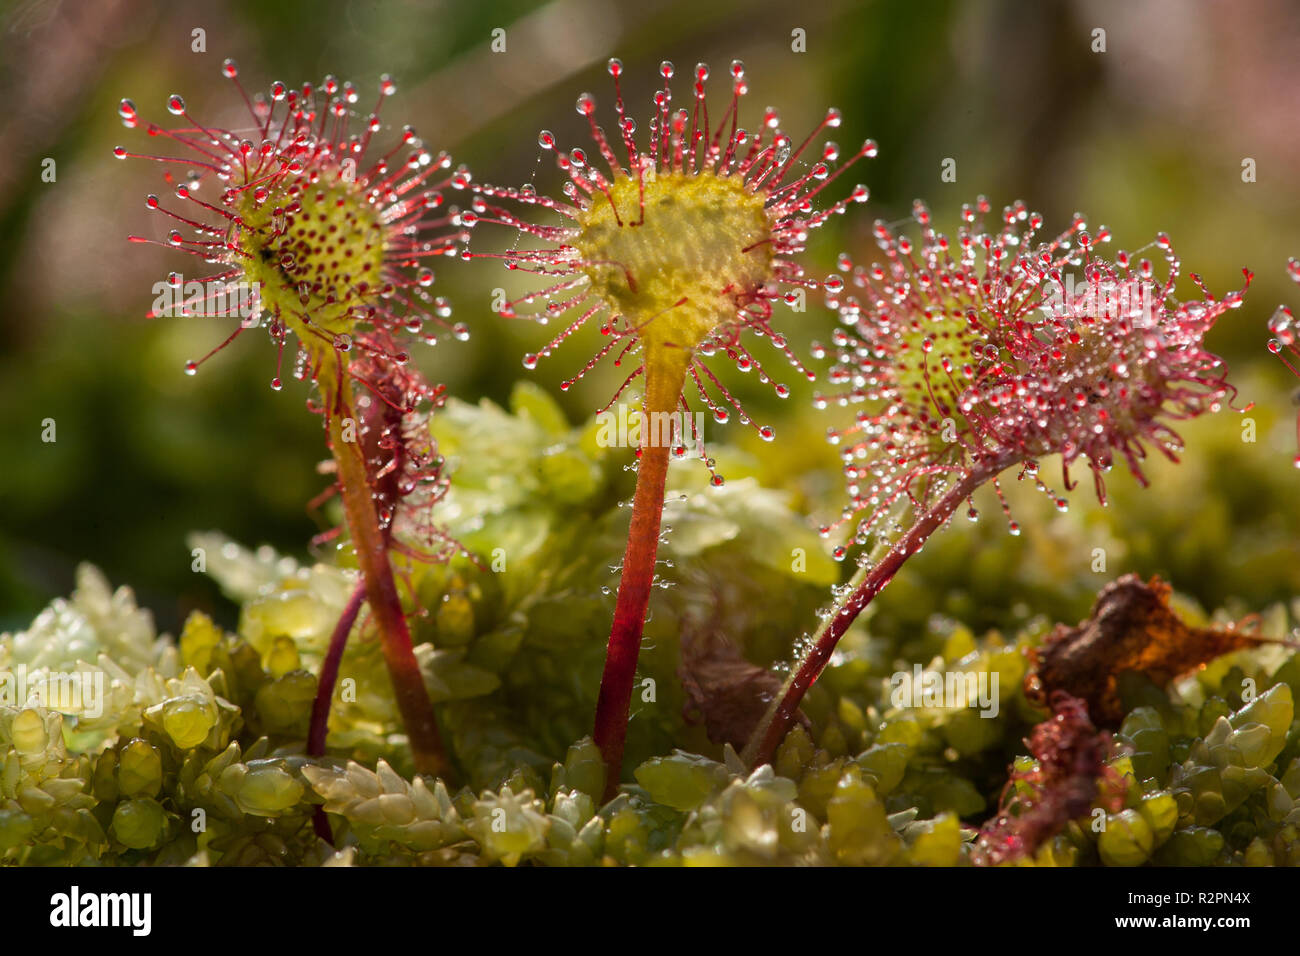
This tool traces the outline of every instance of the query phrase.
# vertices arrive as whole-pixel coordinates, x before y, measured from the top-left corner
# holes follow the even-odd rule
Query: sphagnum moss
[[[596,120],[595,98],[583,93],[576,110],[588,120],[600,165],[581,148],[557,153],[557,164],[566,175],[565,200],[542,197],[532,186],[522,189],[475,185],[465,176],[453,183],[478,194],[465,224],[486,221],[504,225],[549,246],[468,255],[502,259],[507,267],[543,275],[546,286],[524,298],[545,300],[542,321],[572,312],[578,315],[540,354],[545,356],[594,316],[609,341],[565,388],[608,354],[639,353],[640,361],[610,403],[637,377],[644,378],[637,486],[594,725],[595,740],[608,761],[607,797],[613,797],[621,777],[623,749],[641,638],[655,573],[669,458],[685,456],[688,441],[701,447],[701,436],[673,426],[689,380],[719,423],[731,417],[723,404],[733,405],[742,423],[753,424],[704,360],[721,350],[742,369],[771,379],[739,339],[745,330],[766,338],[805,374],[782,335],[773,328],[773,303],[788,294],[792,303],[808,290],[839,290],[841,278],[809,279],[791,257],[803,249],[808,233],[853,202],[866,201],[867,189],[858,185],[849,197],[817,210],[813,200],[854,161],[877,151],[870,140],[843,162],[834,142],[810,156],[810,146],[824,131],[840,126],[840,111],[830,110],[815,131],[798,145],[779,128],[778,113],[768,108],[756,132],[739,127],[740,101],[749,88],[742,63],[732,62],[730,102],[712,122],[704,90],[710,71],[703,63],[694,69],[692,108],[671,109],[673,64],[661,64],[664,87],[656,93],[647,137],[638,140],[635,121],[627,115],[621,89],[622,63],[611,59],[618,129],[613,141],[624,147],[626,166]],[[558,213],[567,223],[559,226],[530,221],[497,204],[500,198]],[[548,151],[556,148],[553,134],[543,130],[538,143]],[[756,425],[763,440],[772,440],[773,429]],[[716,485],[723,481],[701,450]],[[529,354],[523,363],[531,369],[539,358]],[[789,395],[788,386],[775,384],[778,395]],[[512,316],[519,302],[511,302],[504,311]],[[709,397],[710,384],[723,399]]]

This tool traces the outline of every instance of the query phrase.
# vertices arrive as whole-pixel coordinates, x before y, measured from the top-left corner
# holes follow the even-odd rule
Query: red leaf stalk
[[[643,407],[638,473],[631,522],[603,675],[597,703],[593,735],[606,763],[606,800],[614,797],[620,780],[630,703],[648,603],[653,585],[672,437],[651,425],[653,415],[671,413],[676,409],[690,354],[684,350],[660,346],[661,359],[646,362],[647,386]]]
[[[389,561],[387,544],[375,509],[363,451],[359,440],[345,430],[345,421],[357,422],[357,418],[345,396],[340,393],[328,407],[329,442],[338,468],[338,479],[348,527],[365,584],[367,598],[377,627],[399,710],[410,742],[416,773],[442,775],[449,767],[444,752],[431,701],[414,653],[411,637]]]
[[[880,561],[873,565],[851,596],[837,611],[816,642],[784,685],[781,692],[755,731],[742,756],[749,765],[756,766],[772,762],[777,748],[790,728],[803,696],[822,672],[840,639],[857,617],[893,578],[908,558],[919,550],[933,533],[947,522],[959,505],[984,484],[1014,462],[1008,457],[995,460],[962,476],[945,494],[920,516]]]

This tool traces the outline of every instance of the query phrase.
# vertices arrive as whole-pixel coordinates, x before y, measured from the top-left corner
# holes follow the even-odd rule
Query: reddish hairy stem
[[[631,697],[649,598],[653,586],[672,436],[654,425],[651,415],[675,413],[689,360],[686,350],[663,346],[648,346],[645,363],[646,389],[640,432],[640,454],[630,527],[606,658],[595,714],[593,737],[604,758],[606,770],[605,800],[614,798],[620,781]]]
[[[354,432],[358,420],[342,392],[338,392],[328,410],[330,444],[336,463],[346,519],[364,580],[366,594],[377,629],[399,709],[411,748],[416,773],[444,776],[450,768],[443,749],[433,709],[413,648],[410,633],[390,565],[386,539],[378,524],[365,458],[357,435],[345,432],[346,421]]]
[[[364,580],[359,582],[345,606],[342,614],[331,636],[327,654],[322,664],[318,682],[318,691],[314,701],[307,743],[307,755],[320,757],[325,751],[328,717],[341,661],[347,641],[366,596],[366,586]]]
[[[930,535],[948,520],[959,505],[985,483],[1011,464],[1010,460],[996,459],[986,465],[968,472],[940,499],[918,518],[880,561],[873,565],[851,596],[838,610],[809,652],[785,684],[747,744],[742,757],[749,766],[755,767],[772,762],[777,748],[789,730],[803,696],[816,680],[829,660],[837,643],[861,612],[892,579],[905,561],[923,545]]]
[[[353,591],[331,636],[327,654],[322,664],[318,682],[318,691],[314,700],[307,742],[307,755],[312,756],[322,756],[325,751],[329,711],[341,661],[347,641],[366,595],[366,587],[363,579]],[[317,835],[328,842],[333,843],[333,835],[323,808],[318,805],[313,812],[313,827]]]

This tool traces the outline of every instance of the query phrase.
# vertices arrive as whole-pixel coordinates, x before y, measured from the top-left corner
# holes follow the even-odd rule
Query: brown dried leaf
[[[1189,627],[1169,607],[1170,586],[1157,576],[1145,584],[1136,574],[1128,574],[1106,586],[1098,596],[1090,617],[1074,628],[1058,624],[1043,646],[1034,651],[1034,665],[1026,679],[1026,695],[1043,706],[1058,689],[1086,702],[1093,721],[1100,727],[1117,728],[1124,718],[1118,688],[1118,676],[1127,671],[1140,672],[1160,686],[1229,652],[1253,645],[1261,638],[1232,626],[1226,629]]]
[[[684,631],[682,637],[681,660],[678,671],[687,699],[682,713],[689,723],[704,722],[709,739],[716,744],[731,743],[738,751],[743,748],[771,702],[780,691],[782,682],[776,674],[747,660],[733,643],[709,627],[694,633]],[[797,716],[806,726],[807,720],[801,713]]]

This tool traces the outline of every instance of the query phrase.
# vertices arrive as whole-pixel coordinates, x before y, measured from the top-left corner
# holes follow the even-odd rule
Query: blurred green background
[[[144,132],[120,127],[116,103],[129,95],[146,119],[166,121],[165,96],[180,91],[197,118],[237,122],[238,96],[219,73],[223,57],[234,56],[250,89],[335,75],[355,81],[368,105],[379,73],[392,73],[399,91],[384,107],[392,132],[406,122],[485,181],[558,188],[558,174],[536,146],[538,129],[552,128],[563,147],[587,144],[573,101],[587,89],[609,110],[608,56],[624,60],[628,101],[643,127],[660,60],[712,63],[716,78],[735,57],[747,64],[749,124],[767,103],[779,107],[789,132],[811,127],[831,104],[844,111],[839,140],[848,150],[870,135],[881,152],[846,179],[869,184],[873,199],[820,232],[806,260],[815,274],[829,271],[840,248],[869,258],[871,221],[906,217],[914,197],[928,198],[941,228],[953,228],[958,205],[984,192],[997,207],[1020,197],[1062,227],[1077,208],[1114,231],[1113,248],[1137,249],[1165,229],[1185,262],[1218,294],[1239,286],[1243,265],[1259,273],[1245,306],[1222,321],[1210,344],[1232,362],[1258,441],[1242,442],[1242,418],[1224,413],[1187,430],[1189,464],[1179,474],[1153,467],[1154,488],[1142,493],[1118,470],[1110,479],[1117,502],[1101,519],[1082,487],[1064,519],[1038,496],[1015,503],[1026,533],[1011,543],[993,518],[932,545],[891,601],[900,620],[944,609],[996,625],[1011,605],[1045,595],[1031,610],[1078,616],[1100,584],[1124,570],[1159,571],[1211,607],[1235,597],[1251,610],[1300,590],[1292,380],[1265,350],[1265,321],[1280,301],[1300,302],[1283,269],[1288,255],[1300,255],[1300,131],[1294,97],[1300,85],[1300,6],[1286,0],[1219,2],[947,2],[801,3],[766,0],[555,0],[545,3],[300,1],[169,4],[156,0],[103,0],[97,3],[10,2],[0,14],[0,456],[0,628],[22,627],[52,596],[68,591],[77,561],[98,563],[115,583],[129,583],[169,630],[194,606],[234,616],[205,577],[191,573],[186,532],[215,527],[248,544],[268,543],[300,557],[319,526],[304,505],[322,487],[320,419],[303,410],[307,391],[296,382],[272,393],[274,350],[258,331],[244,336],[190,379],[180,369],[226,336],[215,320],[145,319],[156,280],[196,264],[164,249],[126,244],[127,233],[163,234],[142,199],[164,188],[157,165],[114,160],[112,146],[146,147]],[[552,390],[586,360],[580,343],[525,374],[519,359],[549,338],[547,330],[504,320],[490,310],[491,292],[506,276],[492,263],[443,261],[437,281],[473,337],[415,353],[426,372],[464,400],[504,399],[515,379],[528,373]],[[790,487],[813,520],[836,511],[839,480],[803,383],[787,403],[739,383],[747,406],[786,440],[757,449],[768,483]],[[604,403],[619,373],[606,367],[561,398],[575,421]],[[833,321],[816,310],[784,317],[797,348],[827,333]],[[1091,546],[1102,539],[1112,556],[1105,578],[1090,574]],[[955,607],[947,583],[978,577]],[[940,181],[943,159],[957,160],[957,183]],[[1256,160],[1257,182],[1242,182],[1243,158]],[[57,442],[41,442],[44,419],[56,420]],[[506,30],[506,52],[490,50],[493,29]],[[793,30],[806,32],[806,53],[792,50]],[[41,181],[45,159],[55,160],[56,181]],[[207,52],[193,51],[193,30],[203,29]],[[1105,30],[1105,52],[1094,52],[1097,28]],[[758,447],[734,428],[721,434]]]

